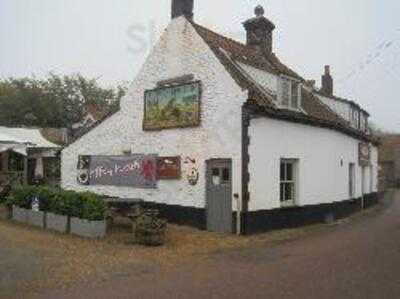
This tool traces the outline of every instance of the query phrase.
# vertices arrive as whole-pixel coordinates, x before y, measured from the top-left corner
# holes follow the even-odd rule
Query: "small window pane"
[[[293,164],[289,163],[287,163],[286,166],[286,181],[293,181]]]
[[[285,181],[285,163],[283,162],[281,162],[280,167],[280,179],[281,181]]]
[[[213,185],[217,186],[221,184],[220,171],[218,168],[213,168],[212,171],[212,181]]]
[[[284,187],[284,183],[281,183],[280,186],[280,200],[281,202],[284,201],[284,193],[285,195]]]
[[[293,184],[289,183],[286,183],[285,186],[285,201],[289,201],[294,199],[293,194],[294,196],[294,188]]]
[[[296,82],[292,82],[291,95],[291,107],[297,109],[299,105],[298,102],[298,90],[299,84]]]
[[[228,168],[224,168],[223,170],[222,177],[223,182],[229,182],[230,180],[230,172]]]
[[[212,176],[219,176],[219,169],[217,168],[213,168],[212,171]]]
[[[283,79],[282,80],[282,104],[283,106],[287,106],[289,105],[290,95],[290,87],[291,85],[289,80]]]

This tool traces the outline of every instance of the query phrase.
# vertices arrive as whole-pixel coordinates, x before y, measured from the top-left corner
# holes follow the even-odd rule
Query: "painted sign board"
[[[370,147],[368,143],[359,143],[359,162],[360,166],[369,166],[370,164]]]
[[[158,178],[162,180],[175,179],[180,179],[181,177],[181,158],[179,157],[159,157],[157,160],[157,168]]]
[[[97,185],[122,186],[140,188],[157,188],[157,156],[153,155],[149,155],[133,154],[135,155],[123,156],[90,156],[89,177],[88,185]]]
[[[146,90],[144,97],[144,111],[143,130],[158,130],[174,128],[180,128],[198,126],[200,125],[200,109],[201,87],[200,82],[193,82],[175,86],[162,87],[152,90]]]

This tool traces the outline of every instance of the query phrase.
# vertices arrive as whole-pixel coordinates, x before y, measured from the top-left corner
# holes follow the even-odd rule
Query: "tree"
[[[95,79],[87,79],[80,75],[66,76],[59,76],[51,73],[46,79],[40,80],[33,78],[27,78],[0,80],[0,125],[11,126],[63,127],[69,128],[75,123],[80,121],[84,115],[86,107],[90,104],[94,104],[106,112],[118,110],[120,99],[126,94],[126,88],[119,86],[115,88],[101,88]]]

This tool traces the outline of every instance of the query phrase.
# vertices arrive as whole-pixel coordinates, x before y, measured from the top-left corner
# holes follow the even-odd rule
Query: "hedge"
[[[104,220],[106,209],[106,205],[101,196],[88,192],[80,193],[73,191],[68,191],[58,188],[28,186],[24,186],[13,190],[5,203],[9,205],[15,205],[19,207],[29,209],[31,208],[32,201],[36,196],[39,200],[40,203],[39,210],[65,216],[75,217],[92,221],[97,221]]]

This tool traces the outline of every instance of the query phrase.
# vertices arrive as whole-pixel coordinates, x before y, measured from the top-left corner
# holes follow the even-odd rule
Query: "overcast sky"
[[[266,14],[277,26],[274,36],[274,51],[284,62],[307,79],[316,79],[319,85],[324,64],[330,64],[334,78],[336,94],[356,101],[371,113],[373,121],[383,128],[400,132],[400,95],[398,87],[400,83],[400,0],[246,0],[195,0],[195,21],[221,33],[243,41],[245,37],[241,22],[253,16],[253,9],[258,4],[265,6]],[[82,73],[86,76],[97,78],[104,86],[125,81],[132,81],[139,70],[151,46],[155,43],[170,19],[170,0],[29,0],[0,0],[0,78],[36,75],[41,78],[51,71],[60,74]]]

